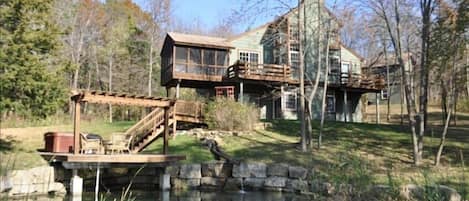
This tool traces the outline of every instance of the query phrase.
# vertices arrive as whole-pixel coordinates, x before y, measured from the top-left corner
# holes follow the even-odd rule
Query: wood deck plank
[[[91,154],[76,154],[76,155],[68,153],[60,153],[40,152],[39,154],[45,158],[49,160],[62,161],[66,162],[89,163],[120,163],[127,164],[150,163],[161,163],[174,162],[187,159],[185,155],[174,155],[152,154],[123,154],[113,155]]]

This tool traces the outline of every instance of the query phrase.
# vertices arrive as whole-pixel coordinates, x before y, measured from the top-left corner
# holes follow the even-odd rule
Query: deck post
[[[74,154],[79,154],[80,148],[80,142],[79,144],[80,136],[80,104],[79,100],[74,100]]]
[[[170,178],[170,174],[167,174],[165,170],[166,168],[167,167],[163,167],[163,168],[159,170],[161,171],[157,171],[159,175],[159,182],[160,190],[165,191],[167,191],[171,189]],[[167,199],[163,199],[161,200],[165,200]]]
[[[344,121],[346,124],[347,120],[348,110],[347,95],[347,91],[344,87],[344,98],[343,102],[344,100],[343,107]]]
[[[275,98],[272,94],[272,120],[276,119],[276,115],[275,114],[276,110],[275,112]]]
[[[175,103],[173,107],[172,106],[173,110],[172,118],[173,120],[173,138],[174,140],[176,136],[177,126],[177,121],[176,114],[177,110],[176,105]]]
[[[77,198],[81,198],[83,190],[83,180],[82,178],[78,176],[78,171],[77,169],[73,169],[72,172],[72,177],[70,181],[70,193],[71,193],[73,198]],[[73,199],[75,200],[77,199]],[[78,199],[80,200],[82,199]]]
[[[178,99],[180,94],[180,82],[182,81],[178,80],[176,86],[176,91],[175,98]]]
[[[243,99],[244,93],[244,85],[242,81],[240,83],[240,89],[239,98],[239,102],[243,103],[243,101],[244,97]]]
[[[100,164],[98,161],[97,166],[96,175],[95,190],[95,200],[98,200],[99,189],[100,181],[99,183],[100,179]]]
[[[168,154],[168,150],[169,126],[169,112],[170,108],[169,107],[165,107],[164,110],[164,134],[163,154]]]
[[[376,99],[376,124],[380,124],[380,109],[379,111],[380,98],[378,94],[379,93],[375,93]]]
[[[286,100],[283,100],[285,96],[284,95],[285,92],[284,85],[281,85],[280,90],[281,90],[280,101],[280,108],[281,116],[284,117],[285,111],[286,105],[285,107]]]

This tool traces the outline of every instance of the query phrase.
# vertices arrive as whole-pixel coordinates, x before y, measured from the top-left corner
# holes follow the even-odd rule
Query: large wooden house
[[[294,9],[274,21],[236,36],[228,38],[223,38],[177,33],[172,32],[167,34],[161,53],[161,84],[168,89],[175,88],[177,98],[179,94],[179,88],[183,87],[194,88],[211,96],[226,96],[235,98],[239,101],[252,102],[261,108],[261,117],[268,119],[296,119],[299,105],[299,54],[298,9]],[[311,91],[316,73],[320,73],[320,84],[313,102],[312,115],[319,118],[322,95],[326,60],[330,65],[327,95],[327,109],[328,119],[347,121],[361,121],[361,108],[360,99],[362,94],[370,92],[375,93],[379,92],[383,84],[381,79],[374,77],[366,77],[361,72],[362,58],[352,50],[346,47],[339,41],[337,31],[341,26],[328,10],[323,8],[321,16],[323,22],[321,26],[330,28],[319,33],[322,39],[319,45],[317,41],[317,9],[312,5],[305,4],[304,9],[308,9],[306,17],[302,16],[305,21],[304,40],[303,46],[306,77],[307,93]],[[321,49],[321,69],[318,68],[317,49]],[[327,47],[329,51],[329,58],[326,58]],[[330,38],[328,43],[324,38]]]

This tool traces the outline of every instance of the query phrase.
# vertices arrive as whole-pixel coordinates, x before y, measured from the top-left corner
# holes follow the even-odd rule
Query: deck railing
[[[379,90],[383,89],[385,86],[385,81],[383,77],[379,75],[367,75],[358,73],[354,73],[351,72],[347,73],[331,73],[329,74],[330,78],[330,83],[333,84],[345,86],[355,88],[375,89]]]
[[[266,81],[270,81],[287,82],[291,80],[291,70],[288,65],[266,64],[259,64],[239,61],[237,63],[229,67],[227,71],[227,78],[237,78],[257,80]]]
[[[178,100],[176,103],[176,117],[178,120],[182,120],[190,122],[198,123],[203,122],[204,115],[203,117],[203,115],[205,107],[205,104],[201,102],[194,101],[190,101]]]

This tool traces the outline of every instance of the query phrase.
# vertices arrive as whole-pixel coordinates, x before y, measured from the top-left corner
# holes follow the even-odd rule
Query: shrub
[[[259,113],[257,108],[253,104],[249,104],[237,102],[232,99],[224,98],[218,98],[208,103],[205,113],[205,118],[208,125],[210,129],[231,130],[240,130],[244,131],[253,129],[255,124],[259,121]]]
[[[469,99],[466,99],[458,101],[457,106],[457,111],[460,112],[469,112]]]

